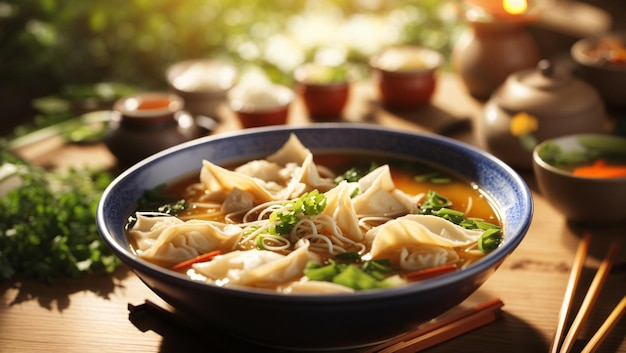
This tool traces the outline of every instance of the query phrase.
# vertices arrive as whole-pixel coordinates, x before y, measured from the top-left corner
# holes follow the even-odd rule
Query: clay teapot
[[[575,77],[567,70],[556,67],[548,60],[541,60],[536,68],[521,70],[510,75],[506,80],[491,96],[485,105],[483,113],[476,122],[475,135],[477,141],[482,147],[514,168],[532,169],[532,150],[539,143],[549,138],[578,133],[592,133],[609,132],[609,121],[607,117],[604,104],[595,88]]]

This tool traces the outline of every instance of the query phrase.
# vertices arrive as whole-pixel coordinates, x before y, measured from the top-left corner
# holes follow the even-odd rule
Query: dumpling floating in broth
[[[127,232],[137,245],[136,251],[141,258],[164,264],[172,265],[215,250],[226,252],[233,251],[241,237],[242,232],[241,228],[234,225],[222,224],[214,222],[199,220],[183,221],[171,216],[163,216],[151,217],[138,213],[136,222]]]
[[[465,229],[437,216],[411,214],[390,221],[368,231],[365,237],[372,242],[371,253],[371,258],[389,258],[394,263],[406,271],[414,271],[427,268],[457,263],[459,259],[458,253],[452,249],[466,247],[475,243],[480,237],[483,231]]]

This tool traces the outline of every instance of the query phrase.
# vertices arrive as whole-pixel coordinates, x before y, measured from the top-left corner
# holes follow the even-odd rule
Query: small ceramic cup
[[[373,79],[377,88],[380,101],[387,108],[402,110],[420,108],[430,103],[436,87],[437,73],[443,62],[443,56],[438,52],[428,48],[416,46],[399,46],[387,48],[370,59]]]
[[[286,124],[288,117],[290,108],[295,96],[293,90],[286,86],[277,84],[267,83],[261,84],[258,83],[254,84],[246,84],[237,86],[229,92],[228,99],[230,108],[235,112],[243,128],[248,128],[272,125],[281,125]]]
[[[195,124],[192,116],[183,111],[184,103],[183,99],[177,95],[165,92],[146,92],[122,98],[114,103],[112,117],[104,140],[105,144],[122,166],[129,166],[155,153],[167,148],[200,136],[200,131]]]
[[[185,103],[185,110],[193,115],[206,116],[218,120],[220,119],[219,106],[226,102],[228,92],[236,83],[238,79],[238,70],[232,65],[215,60],[207,59],[198,59],[178,62],[172,65],[167,69],[165,74],[169,87],[170,91],[182,97]]]
[[[314,121],[326,122],[339,120],[346,105],[349,97],[350,87],[348,80],[348,75],[347,68],[336,66],[329,66],[312,63],[307,63],[297,68],[294,73],[294,77],[298,94],[300,95],[310,118]]]

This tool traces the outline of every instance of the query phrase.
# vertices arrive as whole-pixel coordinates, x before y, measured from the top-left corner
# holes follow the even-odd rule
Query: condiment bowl
[[[239,77],[238,71],[234,66],[227,63],[216,60],[208,59],[192,59],[174,63],[166,69],[165,76],[170,90],[184,99],[185,104],[185,108],[190,114],[210,117],[218,120],[221,119],[219,109],[220,105],[226,103],[228,91],[236,84]]]
[[[393,110],[409,110],[419,108],[429,104],[436,88],[438,71],[443,63],[443,56],[435,50],[423,47],[413,46],[399,46],[387,48],[370,59],[370,64],[372,71],[373,80],[376,86],[381,103],[386,107]]]
[[[439,315],[461,303],[485,282],[522,241],[531,222],[533,207],[530,191],[518,174],[503,162],[481,150],[454,140],[431,134],[420,134],[368,125],[341,123],[326,123],[303,126],[278,126],[257,128],[205,137],[163,151],[144,160],[126,170],[113,181],[103,194],[97,212],[97,225],[104,240],[119,258],[135,272],[151,290],[180,311],[194,316],[207,326],[201,329],[215,329],[249,342],[292,350],[311,350],[324,351],[368,346],[389,339]],[[198,172],[204,158],[222,166],[264,157],[278,149],[293,133],[313,152],[355,151],[376,154],[384,153],[433,163],[476,183],[492,201],[503,222],[503,242],[498,248],[472,265],[453,273],[406,286],[362,291],[348,294],[281,294],[262,290],[229,288],[193,281],[184,275],[153,264],[136,256],[130,248],[124,227],[138,200],[146,190]]]
[[[347,77],[347,69],[343,67],[327,66],[314,63],[308,63],[297,68],[294,73],[294,77],[298,94],[300,95],[310,118],[314,121],[323,122],[327,122],[339,120],[348,101],[350,90],[350,83]]]
[[[626,32],[610,32],[589,37],[578,40],[571,48],[570,52],[572,57],[577,64],[576,72],[589,83],[596,88],[609,108],[621,109],[626,108],[626,96],[622,90],[626,85]]]
[[[533,152],[533,168],[539,190],[553,207],[563,213],[569,221],[586,224],[612,224],[626,221],[626,176],[618,177],[600,177],[592,175],[578,175],[583,172],[574,173],[573,165],[586,165],[598,159],[613,158],[621,159],[621,169],[626,165],[626,138],[607,134],[576,134],[546,140],[537,146]]]
[[[291,105],[294,99],[295,95],[292,89],[286,86],[272,83],[250,83],[238,85],[229,92],[228,99],[230,108],[234,111],[242,127],[247,128],[286,124],[288,120]]]

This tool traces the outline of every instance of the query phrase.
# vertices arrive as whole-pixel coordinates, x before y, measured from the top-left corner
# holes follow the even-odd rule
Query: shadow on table
[[[165,353],[196,350],[207,352],[248,352],[267,353],[271,352],[280,353],[288,351],[275,348],[266,347],[239,340],[215,329],[202,329],[195,327],[189,327],[186,323],[180,322],[172,315],[166,316],[150,310],[130,310],[129,319],[137,328],[143,332],[151,330],[162,336],[160,352]],[[448,352],[459,351],[461,347],[463,352],[502,352],[513,353],[544,352],[548,351],[549,343],[544,341],[540,333],[517,317],[507,314],[505,309],[505,314],[503,318],[495,322],[430,348],[428,352]],[[341,350],[333,351],[339,353],[357,353],[366,349]],[[245,323],[242,323],[242,329],[245,329]],[[481,334],[471,334],[476,332]]]
[[[52,283],[46,283],[33,279],[17,277],[6,282],[0,283],[0,293],[5,293],[10,290],[17,292],[12,298],[6,298],[8,306],[17,305],[24,302],[37,300],[40,306],[50,310],[56,309],[60,312],[66,309],[70,306],[70,296],[75,293],[86,291],[92,292],[98,296],[107,299],[119,287],[122,280],[129,276],[130,270],[123,265],[112,274],[102,273],[97,273],[86,275],[80,278],[54,278]]]

